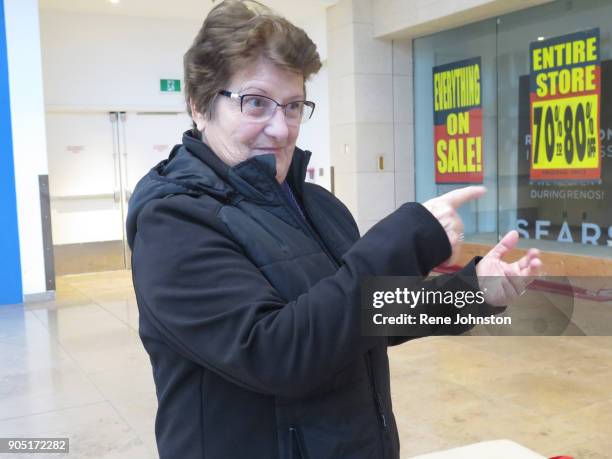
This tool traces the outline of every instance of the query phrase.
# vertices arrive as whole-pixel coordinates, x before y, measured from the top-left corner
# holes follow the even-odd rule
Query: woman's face
[[[194,112],[194,119],[206,143],[227,165],[234,166],[256,155],[274,154],[276,158],[276,179],[280,184],[285,180],[292,158],[300,125],[288,124],[282,109],[278,108],[268,121],[260,122],[247,119],[241,112],[239,99],[232,99],[218,95],[212,119],[206,119],[201,115]],[[261,58],[235,74],[224,90],[239,94],[254,94],[266,96],[282,104],[294,101],[304,100],[304,81],[302,75],[278,67],[265,59]]]

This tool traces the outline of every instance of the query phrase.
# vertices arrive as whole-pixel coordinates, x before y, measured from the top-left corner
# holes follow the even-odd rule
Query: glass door
[[[152,167],[168,155],[174,144],[180,143],[182,132],[190,128],[190,119],[185,113],[99,112],[48,112],[47,119],[48,155],[52,229],[56,275],[109,270],[125,269],[130,267],[130,257],[125,234],[125,222],[129,197],[139,179]]]
[[[46,116],[49,169],[49,182],[53,244],[54,249],[55,271],[57,275],[125,268],[125,262],[122,245],[123,236],[122,213],[118,167],[118,138],[116,132],[116,114],[94,113],[51,112]]]

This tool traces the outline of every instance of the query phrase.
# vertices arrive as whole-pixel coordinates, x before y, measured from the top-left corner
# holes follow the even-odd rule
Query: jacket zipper
[[[377,403],[377,407],[379,411],[383,428],[384,429],[388,428],[387,427],[386,418],[383,410],[383,406],[382,397],[380,393],[376,391]]]
[[[305,218],[300,215],[296,215],[298,213],[293,207],[284,191],[280,189],[284,201],[292,215],[296,218],[303,229],[316,240],[328,257],[338,269],[339,265],[323,241],[310,226]],[[371,359],[370,352],[366,352],[366,363],[372,386],[374,400],[380,423],[383,430],[386,430],[387,424],[383,408],[382,396],[378,392],[371,363]],[[298,445],[300,445],[298,433],[295,428],[290,428],[290,429],[298,441]],[[384,457],[384,439],[381,431],[380,435],[381,447]]]
[[[384,438],[383,431],[387,429],[386,419],[383,408],[382,398],[379,392],[378,392],[371,361],[371,356],[370,352],[366,352],[365,358],[367,369],[371,382],[374,400],[376,409],[379,416],[379,421],[381,426],[381,430],[379,430],[380,440],[381,454],[381,458],[385,457],[384,456]]]
[[[387,426],[386,419],[383,408],[382,396],[380,394],[377,389],[376,381],[375,379],[371,362],[371,357],[370,352],[366,352],[366,363],[371,382],[374,399],[378,414],[380,418],[380,423],[384,430]]]
[[[289,428],[291,439],[291,459],[306,459],[306,455],[301,439],[300,435],[296,427],[291,427]],[[296,458],[294,456],[297,448],[297,453],[298,457]]]

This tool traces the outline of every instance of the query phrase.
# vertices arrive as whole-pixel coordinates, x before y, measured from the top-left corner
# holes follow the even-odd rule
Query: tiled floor
[[[612,337],[474,337],[432,338],[417,340],[390,350],[394,406],[402,443],[402,458],[479,441],[503,438],[514,440],[546,456],[568,454],[580,459],[610,458],[612,449]],[[57,279],[57,298],[54,302],[0,307],[0,436],[69,436],[72,440],[70,458],[140,459],[156,457],[154,435],[155,395],[148,358],[138,338],[138,315],[129,271],[64,276]],[[33,459],[42,459],[46,455],[36,454]],[[22,454],[14,457],[21,459],[30,456]]]
[[[129,271],[111,272],[59,277],[55,302],[0,307],[0,436],[70,437],[70,458],[148,459],[157,457],[154,438],[155,394],[149,361],[138,336],[138,314]],[[46,455],[36,453],[32,458],[41,459]],[[21,459],[29,456],[20,453],[16,458]],[[56,454],[47,457],[62,457]]]

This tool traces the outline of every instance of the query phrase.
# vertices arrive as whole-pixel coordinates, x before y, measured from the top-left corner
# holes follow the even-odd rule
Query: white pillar
[[[25,300],[33,300],[47,297],[44,263],[43,240],[39,191],[39,175],[47,175],[47,158],[40,41],[38,0],[4,0],[12,130],[14,162],[19,230],[19,244],[21,259],[21,269],[23,292]]]
[[[328,10],[328,45],[330,88],[331,159],[335,170],[335,191],[339,198],[346,203],[356,219],[362,233],[401,204],[414,196],[414,182],[412,174],[412,91],[411,44],[407,41],[396,47],[391,40],[375,38],[371,0],[342,0]]]

